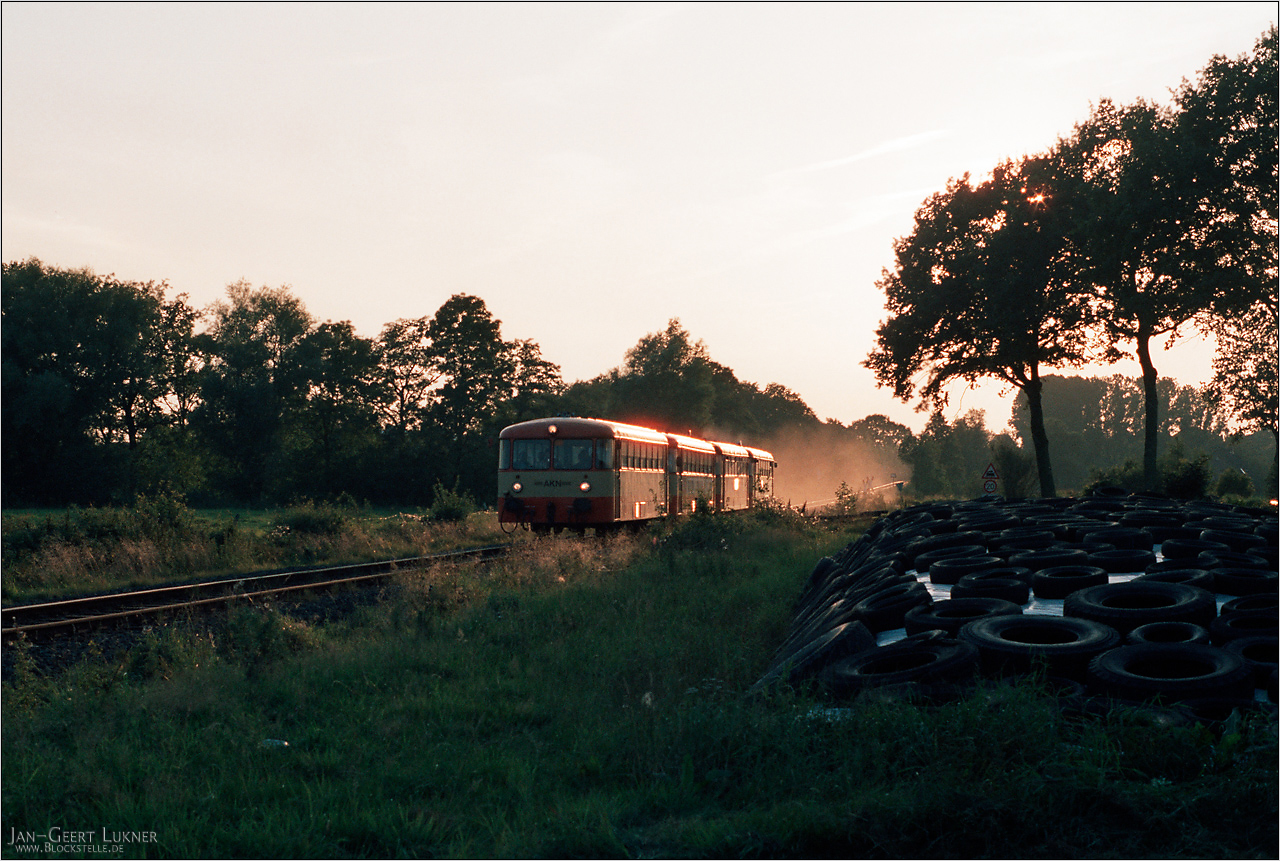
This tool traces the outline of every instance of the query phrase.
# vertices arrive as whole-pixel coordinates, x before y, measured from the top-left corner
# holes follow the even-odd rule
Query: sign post
[[[982,475],[984,496],[993,496],[997,495],[999,477],[994,466],[994,463],[990,463]]]

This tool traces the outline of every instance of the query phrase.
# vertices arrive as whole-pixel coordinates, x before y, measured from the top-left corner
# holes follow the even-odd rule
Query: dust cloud
[[[895,507],[901,499],[896,487],[880,487],[901,481],[909,481],[911,469],[899,459],[895,446],[875,444],[843,428],[822,428],[813,430],[786,432],[759,444],[774,454],[778,464],[775,476],[775,497],[797,508],[804,504],[809,512],[836,503],[837,490],[843,482],[859,496],[859,509]]]

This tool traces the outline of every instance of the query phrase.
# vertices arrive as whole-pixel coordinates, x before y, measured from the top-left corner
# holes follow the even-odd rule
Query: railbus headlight
[[[512,491],[516,493],[522,492],[523,486],[521,482],[518,481],[512,484]]]
[[[584,481],[580,483],[579,488],[584,494],[590,491],[591,487],[590,483],[588,481]]]

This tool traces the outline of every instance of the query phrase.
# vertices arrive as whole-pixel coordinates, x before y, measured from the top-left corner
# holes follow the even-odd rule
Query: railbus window
[[[512,468],[516,470],[539,470],[549,468],[551,456],[551,441],[546,439],[518,439],[513,441],[512,454]]]
[[[592,468],[593,441],[589,439],[582,440],[574,439],[556,439],[554,449],[554,464],[556,469],[571,470],[588,470]]]
[[[511,469],[511,440],[505,439],[499,439],[499,457],[498,470]]]
[[[614,441],[610,439],[600,439],[596,441],[597,465],[599,469],[613,469],[614,459]]]

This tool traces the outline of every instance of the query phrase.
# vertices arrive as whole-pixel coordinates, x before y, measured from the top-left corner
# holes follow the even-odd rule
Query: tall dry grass
[[[146,502],[132,508],[72,509],[54,513],[5,513],[3,520],[3,571],[0,578],[5,601],[25,601],[176,582],[197,577],[212,577],[301,565],[338,564],[419,556],[457,548],[506,541],[493,514],[476,513],[457,521],[432,520],[428,515],[379,513],[352,506],[304,503],[284,509],[213,514],[187,510],[180,501]]]

